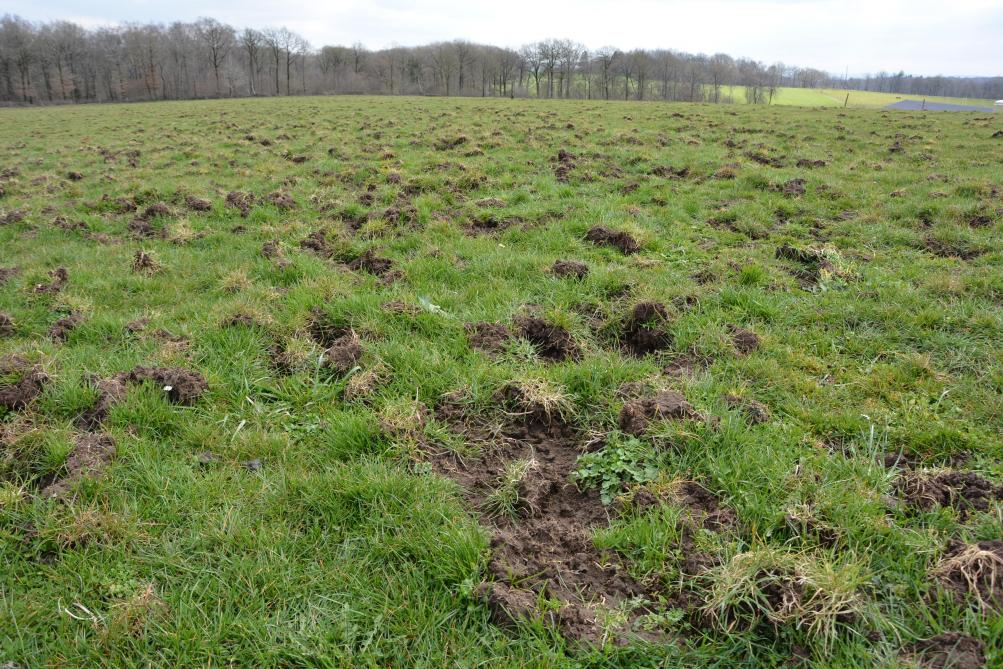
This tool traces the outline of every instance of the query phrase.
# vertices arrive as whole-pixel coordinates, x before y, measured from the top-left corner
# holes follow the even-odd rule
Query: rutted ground
[[[254,666],[498,664],[502,665],[995,666],[1001,655],[1003,376],[1001,131],[994,116],[594,103],[361,98],[272,100],[4,111],[0,140],[0,540],[4,563],[0,658],[30,666],[144,659],[183,666],[222,662]]]

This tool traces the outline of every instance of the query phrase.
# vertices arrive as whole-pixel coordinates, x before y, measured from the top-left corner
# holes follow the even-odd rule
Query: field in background
[[[596,667],[933,666],[960,648],[987,667],[1003,663],[1003,272],[1003,116],[748,106],[419,98],[328,97],[0,110],[0,591],[0,661],[27,666],[389,666]],[[783,91],[785,104],[826,105],[824,91]]]
[[[910,95],[861,91],[850,91],[835,89],[808,89],[783,87],[774,98],[772,104],[815,107],[843,107],[849,93],[849,99],[847,106],[853,108],[880,108],[904,100],[924,100],[952,104],[992,107],[994,100],[989,100],[932,96]],[[739,88],[735,92],[736,99],[743,99]]]

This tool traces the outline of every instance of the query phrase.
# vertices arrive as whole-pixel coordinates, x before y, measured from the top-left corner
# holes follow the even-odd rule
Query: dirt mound
[[[959,601],[970,601],[981,609],[1003,612],[1003,540],[997,539],[968,544],[958,540],[951,540],[948,545],[947,553],[933,571],[933,575],[941,585]]]
[[[23,221],[27,217],[27,212],[23,210],[12,210],[4,214],[0,214],[0,226],[9,225]]]
[[[652,420],[673,420],[695,418],[699,418],[700,414],[689,404],[681,394],[673,391],[662,391],[650,397],[636,399],[628,402],[623,407],[619,416],[619,426],[623,432],[633,435],[643,434]]]
[[[419,307],[401,300],[392,300],[381,304],[381,309],[386,313],[396,315],[414,316],[422,313],[422,309]]]
[[[933,255],[944,258],[958,258],[962,260],[971,260],[984,254],[985,250],[981,248],[962,241],[955,242],[943,240],[933,236],[929,236],[924,239],[923,247]]]
[[[504,350],[506,344],[512,337],[512,333],[504,324],[481,322],[479,323],[468,323],[464,326],[470,346],[476,349],[491,353],[498,353]]]
[[[690,350],[675,355],[666,366],[662,369],[662,373],[670,377],[689,376],[693,375],[700,371],[705,369],[711,365],[714,360]]]
[[[209,388],[205,379],[200,373],[180,368],[166,368],[137,366],[132,371],[115,376],[115,380],[132,384],[139,384],[150,381],[161,387],[166,393],[169,401],[176,404],[189,405],[195,401]]]
[[[119,375],[108,379],[100,379],[92,378],[91,382],[96,392],[97,397],[94,403],[78,417],[75,423],[79,428],[91,431],[98,429],[107,417],[111,409],[126,394],[126,386],[123,378]]]
[[[266,198],[267,201],[281,210],[289,210],[295,208],[296,204],[292,197],[289,195],[280,191],[276,191],[269,194]]]
[[[15,329],[15,325],[13,319],[7,314],[3,312],[0,312],[0,337],[8,337],[13,336]]]
[[[552,361],[577,360],[581,355],[581,351],[566,329],[558,325],[551,324],[542,319],[534,317],[522,317],[515,320],[520,335],[530,342],[540,357]]]
[[[777,248],[775,254],[776,258],[792,261],[807,265],[821,264],[826,261],[824,255],[819,251],[812,249],[801,249],[788,244],[784,244]]]
[[[624,503],[637,512],[657,507],[666,502],[670,502],[683,508],[683,518],[690,527],[703,528],[719,531],[737,524],[737,518],[734,510],[724,506],[718,497],[696,481],[685,480],[679,482],[666,494],[657,496],[645,487],[635,488],[633,492],[625,496]]]
[[[974,472],[953,472],[931,473],[907,471],[901,474],[894,483],[892,490],[910,506],[925,511],[938,507],[952,507],[964,515],[971,511],[986,511],[993,500],[1003,500],[1003,486],[997,486]]]
[[[65,341],[73,330],[84,320],[80,315],[72,313],[55,321],[48,331],[48,336],[53,339],[59,341]]]
[[[132,265],[132,271],[138,273],[143,273],[152,274],[162,270],[161,265],[147,252],[140,250],[135,253]]]
[[[300,247],[306,250],[312,251],[318,255],[325,258],[330,258],[334,252],[327,240],[326,233],[322,230],[318,230],[309,234],[305,239],[300,242]]]
[[[537,619],[558,628],[566,639],[588,643],[603,643],[609,631],[615,640],[627,636],[626,629],[605,630],[597,613],[603,610],[612,610],[639,595],[655,601],[656,596],[628,575],[614,555],[597,549],[592,538],[593,529],[607,526],[609,515],[595,492],[583,493],[569,481],[581,449],[579,434],[559,420],[549,423],[522,417],[503,426],[501,439],[488,444],[480,458],[463,458],[450,452],[431,455],[434,470],[456,481],[471,504],[491,515],[491,556],[488,567],[492,580],[479,586],[474,594],[490,608],[492,621],[500,626],[513,627],[518,620]],[[465,423],[459,426],[473,442],[486,438],[492,428]],[[536,605],[541,596],[560,602],[560,609],[544,612]],[[510,507],[496,504],[501,495],[513,495]],[[450,410],[447,417],[456,418]]]
[[[802,197],[806,192],[806,187],[807,181],[802,178],[795,178],[785,182],[781,187],[780,190],[784,195],[791,197]]]
[[[347,323],[334,320],[319,307],[314,307],[311,311],[308,326],[309,333],[314,342],[325,348],[331,347],[336,341],[353,332]]]
[[[670,166],[657,166],[650,171],[651,175],[663,178],[680,179],[688,177],[690,173],[690,169],[687,167],[677,168]]]
[[[480,212],[472,218],[467,228],[468,234],[481,234],[494,232],[506,229],[519,220],[518,218],[501,219],[492,212]]]
[[[13,278],[17,276],[20,272],[19,268],[15,267],[0,267],[0,287],[6,283]]]
[[[470,139],[466,136],[462,134],[454,137],[444,137],[437,140],[434,145],[435,149],[439,151],[443,151],[456,148],[467,143]]]
[[[360,339],[353,331],[335,340],[331,346],[326,349],[323,355],[323,366],[341,375],[346,374],[356,367],[363,355],[364,351]]]
[[[610,246],[616,248],[626,255],[637,253],[640,249],[638,242],[629,234],[625,232],[612,230],[602,226],[595,226],[588,231],[585,236],[585,240],[597,245],[601,245]]]
[[[212,204],[210,200],[200,198],[193,196],[188,196],[185,201],[187,208],[192,211],[199,212],[209,212],[212,208]]]
[[[377,256],[375,252],[370,249],[354,260],[349,263],[349,268],[356,271],[363,271],[376,276],[383,276],[393,268],[393,261],[387,258]]]
[[[667,328],[668,324],[668,312],[666,306],[657,302],[641,302],[635,306],[625,320],[620,342],[631,354],[640,357],[666,349],[671,345],[673,339]]]
[[[16,355],[8,355],[0,359],[0,406],[10,410],[19,410],[23,409],[42,392],[44,385],[48,382],[49,378],[38,365],[33,365],[23,357]]]
[[[566,277],[578,279],[583,279],[589,274],[589,268],[585,263],[577,261],[561,260],[556,260],[550,271],[558,277]]]
[[[553,162],[555,162],[554,173],[557,180],[561,182],[566,182],[570,173],[576,166],[576,156],[561,148]]]
[[[246,313],[241,312],[237,312],[223,319],[220,324],[220,328],[243,327],[253,328],[256,327],[260,327],[261,325],[254,317]]]
[[[797,159],[796,166],[799,168],[805,169],[806,168],[821,168],[827,166],[827,161],[818,159],[802,159]]]
[[[726,405],[731,409],[739,411],[750,424],[757,425],[766,422],[770,419],[770,413],[768,407],[762,403],[756,400],[746,398],[742,398],[734,395],[728,395],[724,397]]]
[[[255,202],[255,198],[251,193],[238,191],[234,191],[227,194],[225,200],[225,205],[229,208],[237,209],[242,217],[247,217],[251,208]]]
[[[775,254],[776,258],[796,262],[804,267],[792,272],[792,274],[804,288],[809,288],[819,283],[824,271],[833,271],[834,267],[822,252],[814,249],[801,249],[788,244],[784,244],[776,249]]]
[[[60,267],[48,273],[51,280],[49,283],[39,283],[33,289],[36,294],[55,294],[60,292],[68,282],[69,278],[68,271],[64,267]]]
[[[947,632],[935,636],[929,639],[918,641],[907,647],[905,656],[924,669],[984,669],[986,662],[986,646],[982,640],[957,632]]]
[[[274,240],[263,243],[261,251],[262,258],[273,259],[281,258],[281,248],[278,241]]]
[[[740,327],[730,326],[729,331],[732,337],[733,346],[738,354],[743,355],[747,355],[755,351],[760,347],[761,341],[759,336],[754,332]]]
[[[172,213],[168,206],[165,203],[159,202],[151,205],[144,209],[140,217],[142,220],[147,221],[160,217],[167,217],[172,215]]]
[[[81,479],[90,479],[98,477],[109,465],[114,459],[117,452],[114,439],[107,434],[86,434],[78,437],[64,465],[66,471],[65,475],[43,488],[40,493],[42,497],[51,498],[66,498]]]
[[[138,218],[133,220],[128,224],[127,229],[136,237],[151,239],[156,238],[165,238],[167,234],[166,228],[161,227],[157,227],[142,218]]]

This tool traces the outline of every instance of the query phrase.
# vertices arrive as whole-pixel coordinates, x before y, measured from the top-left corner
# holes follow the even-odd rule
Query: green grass
[[[852,90],[828,89],[813,89],[781,87],[771,102],[776,105],[784,105],[814,107],[840,107],[861,108],[880,108],[904,100],[925,100],[929,102],[992,107],[994,100],[933,96],[913,95]],[[735,88],[732,94],[737,100],[744,100],[741,89]]]
[[[23,209],[24,220],[0,226],[0,266],[22,268],[0,291],[0,309],[16,322],[15,336],[0,339],[0,355],[19,353],[40,364],[52,379],[30,408],[0,415],[0,659],[28,666],[442,666],[781,667],[799,647],[810,667],[894,666],[907,643],[944,631],[963,631],[987,642],[990,667],[1003,662],[1003,619],[939,595],[931,575],[949,538],[997,539],[1003,529],[1001,505],[963,517],[948,508],[916,513],[892,502],[894,473],[876,462],[881,453],[903,452],[932,468],[968,456],[962,467],[1003,483],[1003,183],[1002,116],[639,103],[352,97],[245,100],[0,110],[0,166],[20,173],[1,183],[0,216]],[[424,448],[470,449],[448,425],[420,414],[447,393],[464,392],[474,412],[494,416],[493,394],[511,381],[529,379],[559,414],[623,447],[585,460],[582,478],[615,494],[617,480],[697,479],[735,513],[735,527],[696,538],[719,565],[694,583],[694,614],[661,613],[676,642],[576,650],[539,624],[500,630],[470,592],[487,574],[488,537],[477,509],[423,463]],[[168,405],[158,387],[132,387],[104,423],[119,453],[102,477],[81,481],[71,502],[44,500],[35,493],[46,478],[59,473],[76,433],[73,420],[95,400],[90,375],[105,378],[140,364],[189,367],[206,375],[210,390],[191,406]],[[615,519],[595,540],[623,555],[634,573],[671,592],[679,583],[681,522],[676,506]],[[494,358],[470,349],[463,323],[510,320],[532,308],[568,328],[584,353],[579,360],[547,364],[520,340]],[[617,432],[621,385],[630,380],[679,391],[712,422],[665,422],[635,441]],[[626,357],[610,340],[632,305],[645,299],[669,304],[672,351],[644,358]],[[329,372],[307,330],[314,308],[360,335],[365,356],[346,376]],[[135,239],[113,203],[118,196],[168,204],[167,238]],[[802,577],[818,597],[782,615],[762,608],[762,589]],[[819,250],[827,265],[814,286],[792,275],[801,265],[775,257],[783,243]],[[582,241],[587,228],[599,224],[634,234],[642,250],[632,257]],[[393,260],[399,279],[388,283],[337,262],[371,249]],[[292,195],[294,209],[256,203],[245,218],[223,201],[234,190]],[[767,404],[772,419],[753,426],[722,400],[731,393]],[[523,468],[499,478],[495,512],[511,513]],[[698,354],[709,366],[679,378],[661,373],[675,353]],[[555,259],[582,259],[591,271],[580,283],[548,273]],[[298,242],[322,228],[339,255],[332,261],[302,249]],[[730,345],[731,325],[758,332],[761,348],[742,357]],[[53,321],[72,310],[84,319],[63,343],[45,336]],[[414,209],[399,221],[374,218],[353,232],[344,219],[393,207]],[[58,265],[70,271],[67,287],[56,296],[31,292]],[[577,156],[566,183],[555,180],[553,159],[561,148]],[[470,234],[470,225],[489,216],[519,221],[490,234]],[[291,375],[275,371],[268,351],[280,341],[293,361]],[[834,531],[835,543],[793,529],[791,517]],[[783,90],[779,104],[824,106],[823,99]],[[135,273],[130,266],[138,250],[150,253],[160,271]],[[650,176],[654,166],[689,167],[682,180]],[[186,195],[212,200],[212,211],[194,214],[183,205]],[[284,263],[262,257],[262,244],[277,239]],[[236,313],[251,314],[260,326],[221,326]],[[802,196],[783,193],[784,183],[805,178]],[[147,330],[131,335],[124,325],[145,316]],[[381,307],[394,299],[414,307],[403,314]],[[759,164],[750,155],[780,158],[780,168]],[[462,136],[468,141],[443,151],[435,144]],[[851,106],[884,106],[872,93]],[[827,161],[825,167],[796,167],[801,158]],[[53,223],[60,216],[84,227],[67,230]],[[736,179],[712,177],[729,164]],[[183,340],[153,336],[160,327]]]

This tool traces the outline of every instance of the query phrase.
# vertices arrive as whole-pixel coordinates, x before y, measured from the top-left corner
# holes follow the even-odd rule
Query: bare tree
[[[264,36],[257,30],[247,28],[240,34],[240,44],[243,51],[247,58],[247,70],[249,95],[254,96],[256,95],[255,83],[259,72],[259,62],[262,49],[264,45]]]
[[[206,48],[208,62],[213,71],[215,80],[215,96],[219,96],[221,91],[220,82],[220,69],[225,62],[234,44],[235,39],[233,28],[211,18],[200,18],[195,25],[195,31],[198,38]]]
[[[591,54],[579,43],[566,39],[545,40],[514,50],[460,40],[415,47],[394,46],[370,52],[361,44],[312,48],[302,37],[285,28],[237,29],[210,18],[168,24],[126,24],[87,29],[71,22],[33,23],[11,15],[0,16],[0,104],[179,99],[227,95],[284,95],[319,93],[429,94],[499,96],[529,95],[531,90],[536,97],[652,99],[770,104],[781,86],[856,88],[910,94],[1003,98],[1003,77],[915,77],[902,71],[851,78],[779,63],[769,66],[750,59],[735,59],[722,53],[710,57],[666,50],[634,50],[627,54],[608,46]]]
[[[540,98],[540,76],[543,59],[539,43],[522,46],[520,53],[526,65],[527,70],[533,77],[535,84],[535,89],[536,97]]]

